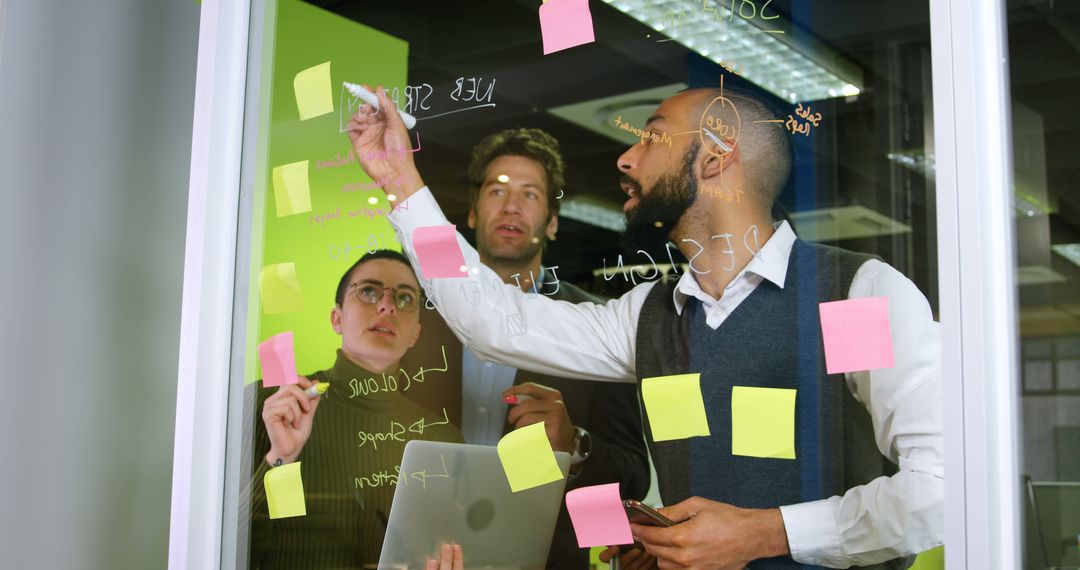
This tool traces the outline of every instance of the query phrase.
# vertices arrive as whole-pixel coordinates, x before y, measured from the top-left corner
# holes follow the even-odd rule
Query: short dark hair
[[[560,203],[557,198],[564,184],[565,164],[561,155],[558,141],[550,134],[540,129],[532,128],[511,128],[485,137],[472,150],[468,173],[470,182],[469,209],[473,211],[479,199],[479,191],[484,181],[485,172],[489,164],[496,159],[503,156],[519,156],[534,160],[544,169],[547,179],[547,200],[550,216],[558,214]]]
[[[379,259],[387,259],[401,262],[413,271],[412,265],[407,257],[397,251],[386,249],[379,249],[362,255],[343,275],[340,280],[336,291],[335,302],[339,306],[343,305],[346,292],[349,285],[349,280],[354,270],[363,264],[367,262]]]
[[[741,130],[738,143],[743,157],[743,164],[753,188],[747,188],[749,195],[755,197],[764,209],[770,210],[785,186],[789,177],[793,161],[792,148],[789,138],[781,123],[773,122],[783,116],[775,104],[759,94],[744,89],[701,87],[684,90],[689,91],[700,91],[711,97],[701,104],[700,112],[704,113],[710,101],[722,96],[736,106],[741,120]]]

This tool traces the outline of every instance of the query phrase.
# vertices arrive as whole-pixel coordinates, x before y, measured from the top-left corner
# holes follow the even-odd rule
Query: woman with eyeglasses
[[[446,408],[435,410],[421,406],[405,395],[411,381],[399,367],[402,357],[419,340],[422,292],[408,259],[392,250],[379,250],[361,257],[341,278],[330,315],[331,328],[343,338],[333,367],[299,379],[298,384],[260,391],[261,422],[256,422],[256,466],[251,489],[252,538],[250,568],[277,569],[344,568],[376,568],[396,484],[420,484],[422,476],[398,471],[406,440],[419,439],[462,443],[460,431],[450,423]],[[263,478],[270,469],[299,461],[307,516],[270,519]],[[461,568],[461,549],[441,549],[442,561],[429,561],[428,568]],[[328,392],[315,398],[304,391],[319,382],[330,382]]]

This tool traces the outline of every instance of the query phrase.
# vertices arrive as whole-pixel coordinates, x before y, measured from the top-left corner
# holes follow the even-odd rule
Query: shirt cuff
[[[780,507],[792,559],[800,563],[810,565],[822,565],[826,563],[831,566],[836,561],[844,558],[840,533],[835,522],[834,498]]]
[[[395,207],[388,216],[388,220],[398,231],[400,236],[405,239],[410,240],[414,230],[419,227],[445,225],[450,224],[428,187],[426,185]],[[403,246],[407,247],[411,245],[403,242]]]

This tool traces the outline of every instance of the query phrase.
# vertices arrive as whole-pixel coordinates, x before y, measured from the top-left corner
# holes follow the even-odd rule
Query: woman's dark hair
[[[344,273],[339,282],[336,293],[335,301],[338,306],[343,305],[345,294],[349,285],[349,279],[354,270],[366,262],[381,259],[387,259],[401,262],[413,271],[412,265],[407,257],[397,251],[386,249],[381,249],[367,253],[361,257]]]

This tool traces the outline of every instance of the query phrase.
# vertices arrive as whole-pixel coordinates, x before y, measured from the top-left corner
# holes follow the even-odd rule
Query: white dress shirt
[[[482,360],[466,346],[462,350],[463,361],[462,372],[462,390],[463,406],[461,431],[466,444],[496,446],[503,435],[509,406],[502,398],[502,393],[513,386],[517,371],[516,367]]]
[[[502,393],[513,386],[518,369],[513,366],[482,360],[467,346],[463,346],[462,355],[462,394],[463,402],[461,431],[466,444],[496,446],[504,434],[509,406],[503,399]],[[541,265],[538,277],[533,277],[533,288],[528,294],[540,294],[546,281],[547,268]],[[472,299],[475,295],[463,297]],[[555,293],[544,293],[551,296]]]
[[[871,414],[878,450],[900,467],[898,473],[849,490],[842,496],[780,507],[793,560],[807,564],[843,568],[853,565],[867,565],[927,550],[941,544],[944,532],[943,507],[944,490],[939,327],[924,296],[911,281],[886,263],[871,259],[859,268],[849,289],[849,298],[887,296],[895,362],[892,368],[845,374],[848,389]],[[499,280],[497,274],[480,263],[478,254],[459,233],[458,242],[470,271],[467,278],[423,280],[424,286],[451,328],[481,358],[562,377],[636,383],[635,362],[637,324],[642,305],[655,282],[644,283],[604,305],[556,301],[541,295],[527,295],[511,284],[500,290],[486,290],[476,305],[458,300],[459,291],[465,282]],[[683,273],[672,299],[680,313],[688,297],[701,299],[709,327],[715,329],[765,278],[782,288],[795,235],[784,222],[717,300],[704,293],[690,273]],[[395,209],[389,217],[408,256],[420,268],[411,238],[415,228],[449,224],[428,189],[424,188],[408,199],[408,209]],[[515,323],[525,323],[525,333],[508,334],[507,320],[512,317]]]

